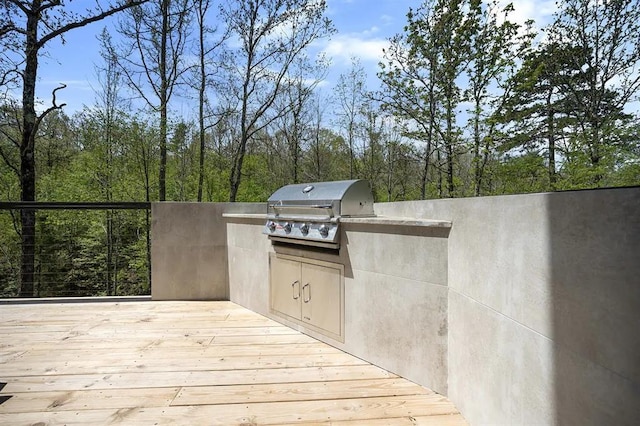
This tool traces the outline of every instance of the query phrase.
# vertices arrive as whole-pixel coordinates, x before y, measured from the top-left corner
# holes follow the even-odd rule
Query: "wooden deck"
[[[0,424],[5,425],[92,425],[111,424],[260,425],[283,424],[378,425],[465,425],[465,421],[453,405],[444,397],[230,302],[102,302],[98,303],[73,303],[0,305]]]

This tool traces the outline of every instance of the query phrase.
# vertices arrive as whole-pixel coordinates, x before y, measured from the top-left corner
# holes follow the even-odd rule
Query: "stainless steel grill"
[[[373,196],[370,184],[365,180],[348,180],[346,181],[337,181],[287,185],[278,189],[269,197],[267,211],[268,218],[263,231],[273,241],[330,248],[339,248],[340,242],[340,234],[339,230],[341,217],[357,217],[374,216],[373,205]]]

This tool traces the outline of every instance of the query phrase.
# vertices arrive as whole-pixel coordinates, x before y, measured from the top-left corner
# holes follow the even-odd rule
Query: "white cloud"
[[[380,16],[380,21],[385,25],[390,25],[395,23],[396,20],[397,19],[387,14],[384,14]]]
[[[387,48],[389,44],[388,40],[379,38],[366,38],[359,35],[347,34],[349,35],[339,35],[328,41],[322,52],[334,61],[334,63],[342,63],[346,64],[350,63],[352,57],[360,58],[363,62],[368,61],[377,62],[382,60],[383,53],[383,49]]]
[[[547,25],[551,21],[553,13],[557,10],[556,0],[519,0],[514,2],[507,0],[500,0],[499,2],[500,8],[503,8],[512,2],[514,10],[509,15],[510,21],[523,25],[532,18],[535,22],[534,27],[539,30]]]
[[[374,26],[369,29],[362,32],[362,36],[371,37],[380,32],[380,28],[376,26]]]

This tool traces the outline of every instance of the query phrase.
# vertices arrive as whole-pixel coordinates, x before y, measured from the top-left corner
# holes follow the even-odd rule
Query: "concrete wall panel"
[[[222,215],[226,205],[211,203],[163,203],[152,203],[151,255],[152,259],[152,299],[157,300],[228,300],[228,293],[226,227]]]
[[[233,246],[228,247],[229,263],[230,300],[256,312],[269,317],[269,271],[268,267],[269,263],[268,252]]]
[[[367,271],[354,270],[354,277],[345,279],[345,341],[344,350],[402,376],[423,384],[440,393],[447,394],[447,286],[431,284],[390,275]]]
[[[449,361],[449,396],[472,424],[538,424],[545,425],[554,423],[555,410],[554,399],[554,366],[551,340],[467,296],[451,291],[449,295],[449,339],[448,343]]]
[[[359,226],[357,231],[347,225],[345,243],[352,269],[367,271],[436,284],[447,285],[447,239],[413,235],[396,234],[388,228],[383,230],[388,232],[380,232],[382,227],[375,227]]]
[[[421,218],[451,220],[453,224],[448,241],[448,284],[451,289],[466,295],[506,315],[546,336],[552,334],[551,301],[549,251],[550,243],[547,230],[546,200],[542,193],[524,196],[509,196],[381,204],[376,204],[377,213],[388,216],[399,215],[415,216]]]

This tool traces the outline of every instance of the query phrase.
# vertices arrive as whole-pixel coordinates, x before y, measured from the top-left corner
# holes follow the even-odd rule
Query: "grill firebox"
[[[313,246],[336,249],[340,247],[340,217],[359,217],[374,216],[373,205],[373,196],[370,184],[367,180],[348,180],[287,185],[278,189],[269,197],[267,205],[267,221],[263,231],[272,241]]]

